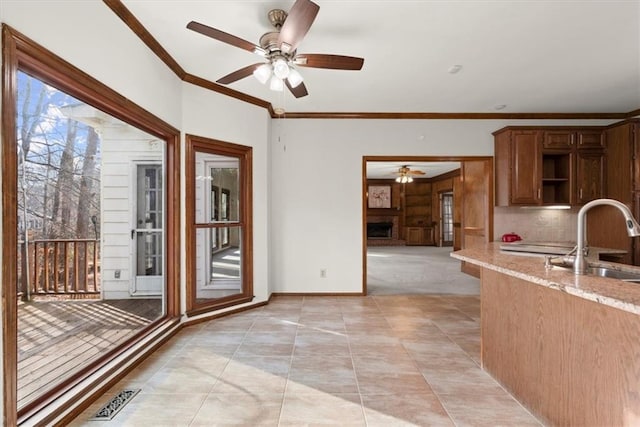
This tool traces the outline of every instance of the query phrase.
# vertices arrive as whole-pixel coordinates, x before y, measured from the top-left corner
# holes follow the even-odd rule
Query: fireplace
[[[405,241],[399,238],[399,217],[396,215],[373,215],[367,217],[366,230],[366,238],[368,246],[405,246]]]
[[[368,222],[367,225],[367,239],[392,239],[393,222]]]

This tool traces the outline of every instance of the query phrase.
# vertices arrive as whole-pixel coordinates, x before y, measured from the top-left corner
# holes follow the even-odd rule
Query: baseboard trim
[[[276,297],[283,296],[298,296],[321,297],[333,296],[342,297],[349,297],[360,296],[358,297],[366,296],[366,294],[362,292],[352,292],[354,293],[349,292],[341,293],[329,292],[325,293],[313,292],[308,293],[300,292],[273,292],[269,298],[276,296]]]
[[[239,313],[257,308],[264,306],[268,304],[270,300],[270,297],[269,300],[249,305],[226,311],[219,313],[212,313],[208,315],[194,319],[185,320],[181,325],[183,327],[191,326],[197,324],[205,322],[230,315]]]

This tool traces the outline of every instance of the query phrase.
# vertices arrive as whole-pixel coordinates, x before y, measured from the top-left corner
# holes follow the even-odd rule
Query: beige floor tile
[[[479,313],[479,299],[475,297],[386,295],[370,297],[275,297],[269,305],[252,311],[221,318],[186,328],[136,368],[77,418],[72,425],[132,425],[137,426],[190,425],[198,426],[233,425],[297,426],[301,425],[380,426],[455,426],[538,425],[537,421],[479,367],[479,324],[472,316]],[[121,388],[134,386],[143,389],[112,423],[88,423],[87,419]]]
[[[255,344],[247,343],[241,345],[236,352],[235,355],[244,357],[263,356],[292,356],[294,347],[293,343],[287,344],[271,344],[267,343],[263,344]]]
[[[148,393],[166,393],[170,394],[177,393],[208,393],[213,387],[216,382],[219,375],[222,371],[222,368],[218,366],[213,369],[209,369],[205,364],[200,365],[196,364],[189,366],[182,366],[179,364],[169,366],[165,366],[153,375],[146,383],[143,392]]]
[[[193,335],[192,339],[189,343],[189,345],[215,345],[236,344],[240,344],[244,339],[248,331],[214,331],[207,329],[202,329]]]
[[[85,422],[79,425],[94,426],[103,426],[107,427],[116,426],[151,427],[188,426],[206,398],[206,394],[189,393],[171,394],[147,394],[139,393],[110,421]]]
[[[291,363],[291,357],[239,357],[232,360],[222,373],[210,393],[266,393],[270,394],[277,393],[284,393]]]
[[[423,342],[418,343],[410,342],[403,342],[403,345],[412,357],[419,361],[439,358],[446,359],[467,356],[467,353],[459,346],[450,340],[437,340],[439,341]]]
[[[339,319],[332,316],[327,318],[323,318],[319,316],[313,316],[301,317],[299,324],[299,330],[306,330],[322,332],[322,331],[333,332],[345,333],[346,331],[344,322],[340,317]]]
[[[499,391],[479,390],[470,388],[466,391],[459,391],[454,394],[440,394],[439,397],[443,405],[457,426],[482,427],[510,426],[527,427],[539,427],[543,425],[505,391]]]
[[[389,395],[363,395],[362,397],[366,420],[368,427],[386,427],[390,426],[397,427],[424,426],[437,427],[453,427],[454,425],[436,396],[432,393],[410,394],[404,393]]]
[[[422,371],[424,376],[431,387],[438,395],[462,393],[472,390],[478,393],[500,394],[504,391],[495,380],[478,366],[466,367],[459,366],[457,369],[423,369]]]
[[[286,392],[280,419],[280,426],[365,426],[365,420],[359,394],[322,393],[317,391],[313,393],[301,394]]]
[[[356,372],[387,374],[414,374],[420,372],[414,360],[409,355],[400,353],[391,354],[365,355],[353,355],[353,361]]]
[[[378,355],[408,355],[408,353],[401,343],[397,341],[388,343],[370,342],[354,342],[350,341],[350,348],[353,355],[369,355],[373,356]]]
[[[401,373],[394,374],[384,373],[378,373],[367,371],[357,371],[356,373],[359,389],[361,394],[377,395],[408,393],[406,394],[424,393],[429,394],[433,392],[424,377],[418,373],[409,373],[405,374]]]
[[[311,390],[333,393],[357,393],[358,389],[352,361],[350,357],[341,357],[321,355],[315,356],[294,356],[289,374],[287,385],[287,393],[305,393]]]
[[[276,332],[255,330],[253,331],[249,331],[242,342],[242,344],[253,344],[257,345],[266,344],[293,344],[296,337],[296,330],[289,330]]]
[[[210,331],[226,331],[230,332],[247,331],[251,328],[256,318],[253,316],[243,317],[242,313],[228,317],[223,317],[206,322],[203,326],[203,330]]]
[[[261,317],[256,319],[250,330],[250,333],[259,332],[264,332],[277,333],[281,332],[287,334],[294,334],[298,328],[298,322],[286,319],[282,319],[277,317]]]
[[[283,399],[283,395],[279,393],[274,394],[255,392],[242,394],[234,393],[212,394],[207,397],[190,425],[206,427],[221,426],[277,426],[280,415]]]
[[[349,342],[346,335],[335,331],[322,331],[303,329],[296,336],[294,347],[294,356],[311,356],[321,354],[340,356],[350,356]]]

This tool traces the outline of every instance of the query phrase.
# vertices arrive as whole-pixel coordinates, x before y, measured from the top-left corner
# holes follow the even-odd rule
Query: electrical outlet
[[[321,269],[320,272],[320,277],[322,278],[326,278],[327,276],[327,270],[325,269]]]
[[[117,279],[119,279],[121,275],[121,270],[115,270],[114,274],[114,278]]]

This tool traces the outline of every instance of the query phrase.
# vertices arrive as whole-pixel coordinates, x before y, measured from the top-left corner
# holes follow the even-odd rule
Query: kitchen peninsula
[[[451,253],[453,257],[481,267],[481,365],[526,407],[547,424],[569,426],[627,426],[640,424],[640,284],[594,276],[576,276],[570,269],[546,268],[543,258],[509,254],[501,251],[499,243],[490,243],[485,246]],[[640,270],[626,265],[606,264],[614,268]]]

